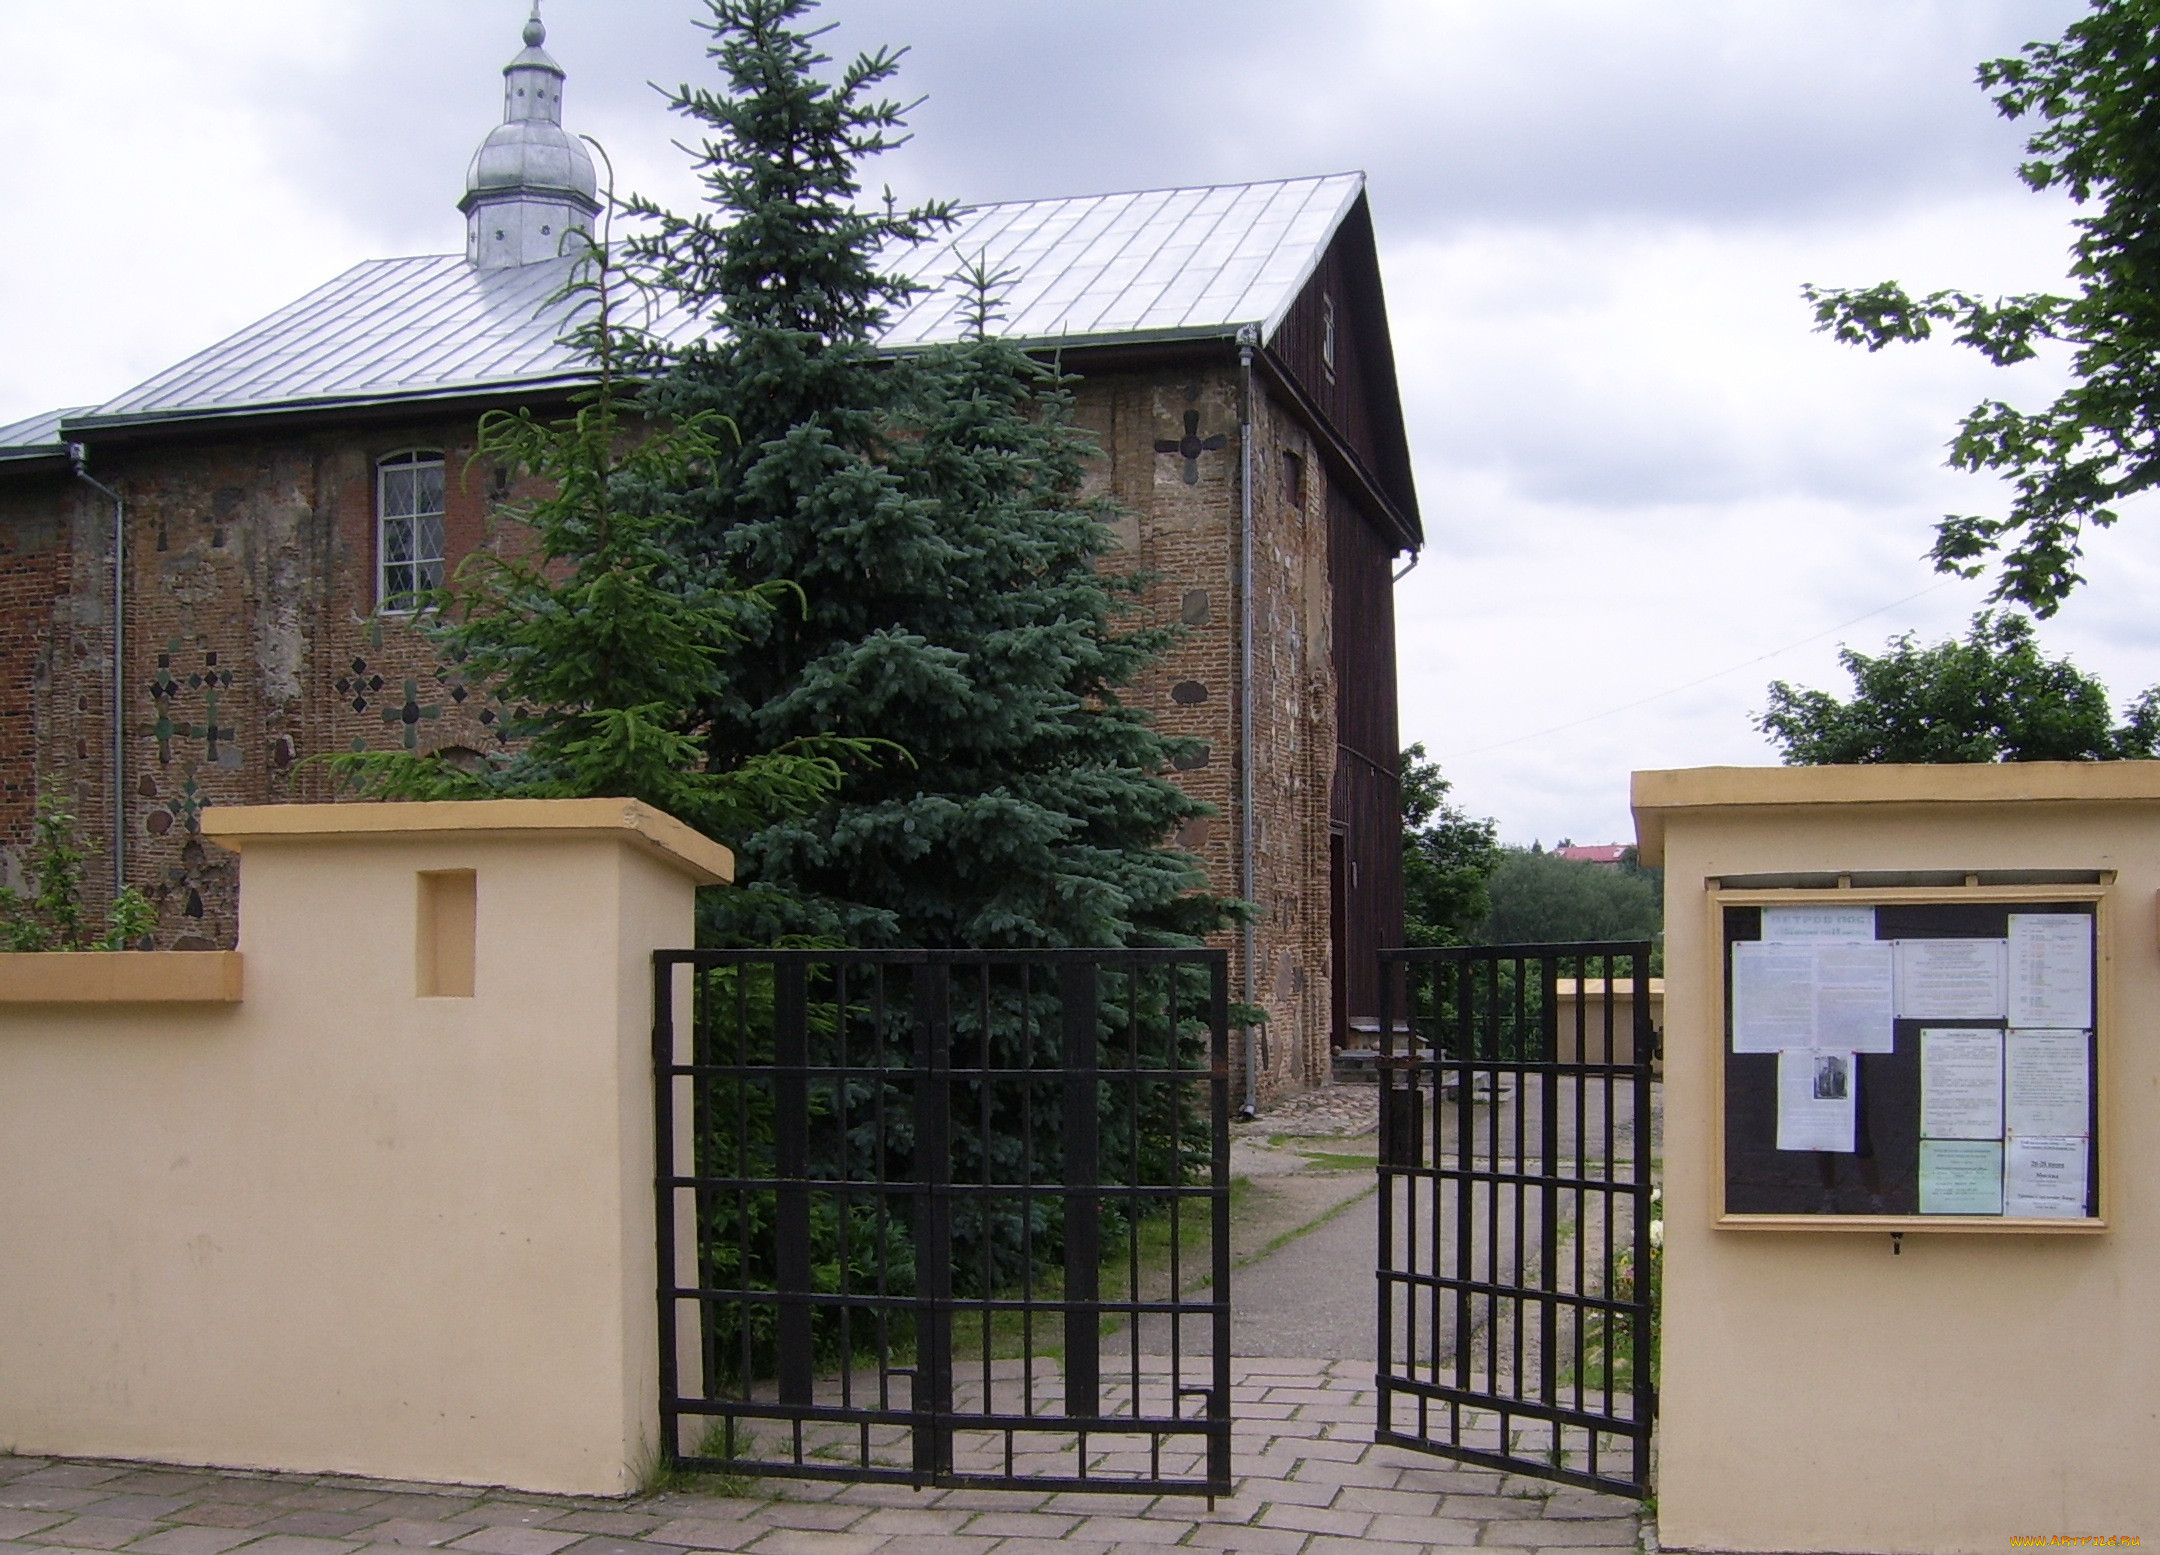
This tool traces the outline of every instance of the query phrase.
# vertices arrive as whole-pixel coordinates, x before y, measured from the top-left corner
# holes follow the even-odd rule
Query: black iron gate
[[[1647,1495],[1655,1395],[1657,1246],[1653,1243],[1653,1031],[1647,942],[1425,949],[1383,952],[1377,1440],[1625,1495]]]
[[[1230,1490],[1227,965],[1219,951],[928,952],[660,952],[654,957],[662,1451],[682,1466],[727,1472],[903,1483],[1222,1494]]]

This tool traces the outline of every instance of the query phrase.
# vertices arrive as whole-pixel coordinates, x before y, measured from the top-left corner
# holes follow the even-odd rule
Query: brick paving
[[[1371,1362],[1267,1359],[1235,1363],[1236,1490],[1210,1513],[1198,1498],[1016,1491],[931,1490],[762,1479],[735,1496],[695,1483],[617,1500],[542,1496],[319,1476],[257,1474],[0,1455],[0,1555],[79,1555],[85,1551],[124,1551],[131,1555],[414,1555],[433,1549],[488,1555],[687,1555],[698,1550],[800,1555],[1088,1555],[1185,1549],[1248,1555],[1442,1555],[1456,1551],[1637,1551],[1645,1540],[1637,1506],[1623,1500],[1371,1444]]]

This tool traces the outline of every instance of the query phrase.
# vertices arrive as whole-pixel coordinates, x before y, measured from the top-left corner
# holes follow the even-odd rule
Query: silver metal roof
[[[1264,183],[998,204],[964,210],[956,227],[919,246],[897,245],[881,255],[881,265],[927,287],[891,320],[882,344],[898,350],[959,337],[969,296],[963,268],[976,262],[1003,274],[1001,334],[1030,342],[1101,343],[1117,339],[1218,337],[1254,323],[1267,335],[1276,329],[1364,186],[1362,174],[1350,174]],[[560,342],[572,315],[565,304],[550,302],[570,274],[569,259],[479,271],[458,254],[363,263],[261,321],[92,410],[66,413],[70,435],[128,426],[348,405],[447,399],[566,385],[588,376],[583,362]],[[691,321],[679,316],[648,321],[660,334],[687,335]]]
[[[1130,337],[1215,336],[1250,323],[1273,335],[1365,183],[1360,173],[1243,185],[1162,190],[990,205],[963,211],[956,226],[920,248],[894,244],[879,257],[882,267],[929,287],[891,320],[883,343],[896,348],[953,340],[963,334],[972,289],[965,278],[974,267],[1002,277],[1000,333],[1018,340],[1078,342]]]
[[[0,460],[50,458],[64,451],[66,445],[60,434],[62,420],[86,413],[93,407],[65,407],[0,426]]]

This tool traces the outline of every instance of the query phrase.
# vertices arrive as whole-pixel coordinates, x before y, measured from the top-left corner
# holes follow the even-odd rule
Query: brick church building
[[[0,861],[16,879],[39,785],[58,784],[87,823],[101,892],[121,878],[151,895],[167,947],[227,946],[237,935],[237,860],[198,835],[204,806],[334,798],[316,754],[369,746],[487,748],[497,711],[413,630],[407,600],[476,548],[513,543],[510,472],[471,464],[477,422],[487,409],[558,402],[581,372],[563,345],[561,235],[598,214],[592,163],[562,122],[563,75],[536,20],[505,73],[505,113],[467,173],[465,253],[368,262],[102,405],[66,408],[0,429]],[[1272,1011],[1249,1072],[1262,1094],[1322,1078],[1331,1046],[1377,1005],[1376,949],[1399,942],[1402,920],[1392,573],[1422,538],[1364,182],[1353,174],[1250,184],[976,206],[937,239],[883,259],[927,288],[888,323],[892,351],[957,337],[963,326],[962,254],[1010,275],[1003,330],[1078,374],[1078,418],[1101,445],[1093,480],[1122,507],[1122,555],[1158,578],[1145,608],[1184,624],[1183,641],[1132,695],[1204,751],[1176,779],[1220,812],[1180,834],[1218,888],[1258,902],[1260,921],[1232,939],[1234,988]]]

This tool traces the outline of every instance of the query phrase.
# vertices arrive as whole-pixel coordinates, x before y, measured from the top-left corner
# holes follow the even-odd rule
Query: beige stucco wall
[[[2160,1533],[2160,1042],[2160,763],[2100,767],[1801,769],[1636,774],[1637,820],[1646,859],[1667,868],[1664,1309],[1658,1519],[1664,1546],[1694,1550],[1996,1551],[2014,1535]],[[1908,1234],[1896,1256],[1888,1234],[1715,1228],[1720,1148],[1713,1119],[1723,1028],[1709,995],[1713,951],[1706,879],[1793,870],[2115,870],[2103,956],[2114,1011],[2101,1087],[2102,1234]]]
[[[671,854],[662,827],[611,824],[604,808],[569,815],[594,824],[528,829],[541,812],[455,806],[494,824],[362,834],[309,827],[307,811],[418,814],[451,807],[287,807],[270,832],[247,833],[246,811],[206,817],[243,850],[245,995],[236,1005],[12,1005],[0,1009],[0,1411],[0,1444],[18,1450],[611,1493],[630,1489],[657,1432],[650,1058],[650,950],[692,943],[694,883],[714,878],[710,853]],[[419,998],[414,980],[419,873],[477,872],[474,997]]]

